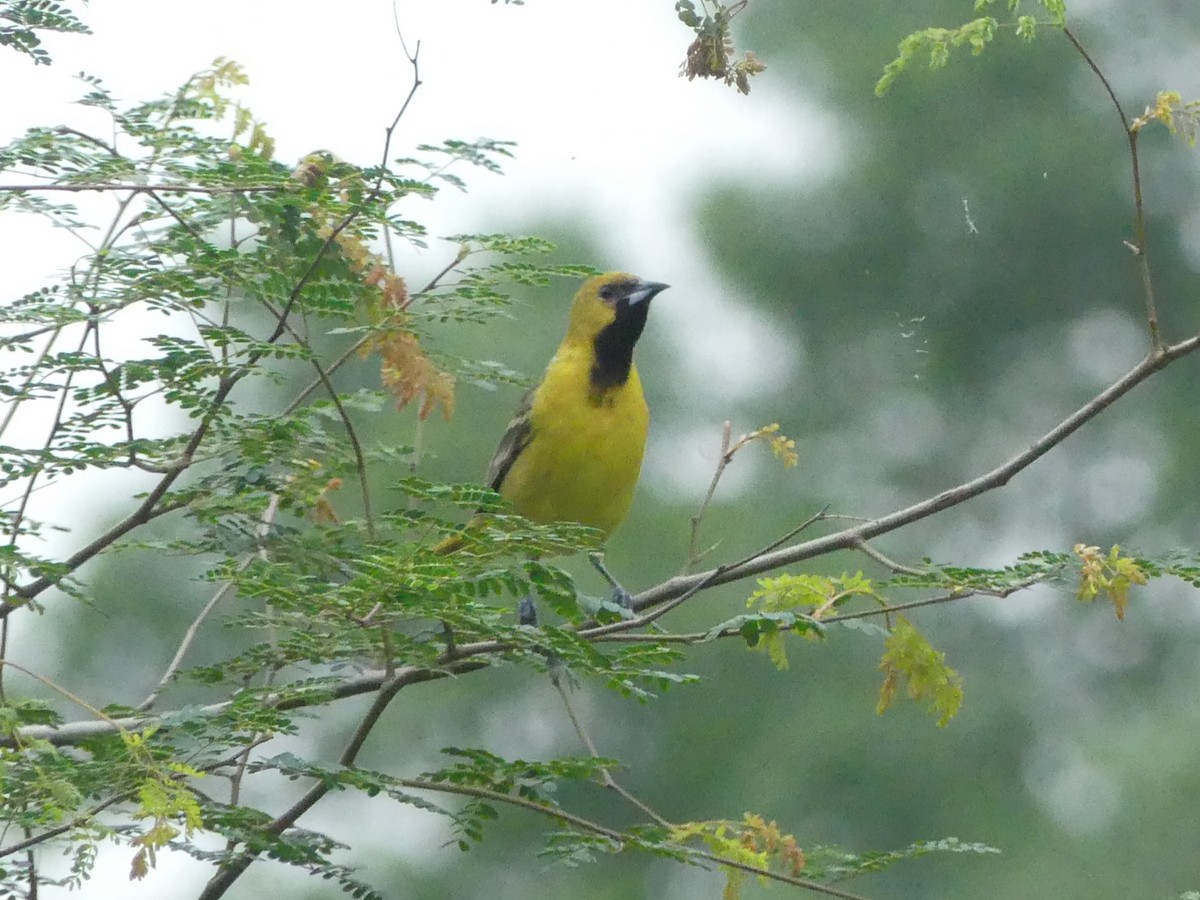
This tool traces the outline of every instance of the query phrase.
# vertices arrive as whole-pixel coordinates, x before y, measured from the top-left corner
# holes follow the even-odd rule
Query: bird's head
[[[581,342],[592,342],[603,332],[614,338],[618,332],[631,349],[640,335],[645,323],[651,299],[669,286],[662,283],[646,281],[628,273],[611,272],[588,279],[576,294],[571,310],[567,337]]]

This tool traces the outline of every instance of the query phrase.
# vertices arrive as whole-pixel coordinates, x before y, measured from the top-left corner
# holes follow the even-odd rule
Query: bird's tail
[[[470,532],[483,530],[484,518],[476,514],[464,527],[464,531],[457,534],[450,535],[444,538],[432,548],[432,552],[438,555],[449,555],[463,548],[467,543],[467,536]]]
[[[466,543],[465,538],[461,535],[451,535],[442,540],[432,548],[432,552],[438,555],[448,555],[453,553],[462,548]]]

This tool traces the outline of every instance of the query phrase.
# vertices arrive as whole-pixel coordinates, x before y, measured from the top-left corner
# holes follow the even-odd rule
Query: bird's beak
[[[670,286],[664,283],[643,281],[639,281],[637,287],[628,294],[628,303],[632,305],[650,300],[659,293]]]

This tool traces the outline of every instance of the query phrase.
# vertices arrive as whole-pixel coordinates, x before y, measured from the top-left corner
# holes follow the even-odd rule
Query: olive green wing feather
[[[527,392],[521,400],[513,417],[508,425],[488,466],[485,482],[492,489],[499,492],[508,473],[518,457],[529,443],[533,435],[531,416],[533,398],[536,388]]]

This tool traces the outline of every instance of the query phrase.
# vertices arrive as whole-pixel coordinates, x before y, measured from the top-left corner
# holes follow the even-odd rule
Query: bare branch
[[[556,664],[551,660],[550,676],[552,683],[559,695],[574,729],[594,760],[602,757],[570,700],[568,687],[564,685],[564,667]],[[615,780],[607,767],[600,767],[604,786],[616,793],[661,827],[670,828],[674,826],[637,797],[623,787]]]
[[[135,708],[142,712],[147,712],[153,707],[161,693],[177,672],[200,627],[215,608],[233,589],[233,581],[226,581],[214,594],[189,626],[177,650],[153,691]],[[260,540],[265,538],[267,529],[274,520],[278,510],[279,499],[277,495],[273,495],[263,515],[260,525],[259,534]],[[243,572],[255,558],[255,554],[250,553],[240,562],[236,570],[237,574]]]
[[[687,560],[684,570],[684,574],[690,573],[705,554],[698,549],[699,530],[723,473],[730,461],[731,424],[728,420],[723,423],[719,456],[715,470],[707,491],[696,514],[692,516]]]
[[[1149,355],[1125,375],[1012,459],[987,473],[927,499],[874,520],[794,546],[772,550],[708,572],[687,576],[677,576],[634,597],[637,611],[666,605],[669,609],[710,585],[735,581],[841,549],[852,549],[871,537],[890,532],[1003,485],[1143,381],[1173,361],[1200,349],[1200,334]],[[506,642],[491,640],[457,645],[432,667],[402,666],[391,677],[384,671],[369,672],[344,682],[322,696],[320,703],[379,691],[384,684],[395,683],[397,689],[489,667],[488,656],[513,649]],[[63,746],[120,729],[133,730],[158,722],[157,717],[132,717],[111,722],[85,721],[59,726],[31,726],[17,730],[15,739],[0,737],[0,746],[14,746],[14,741],[38,738]],[[580,629],[579,636],[588,640],[617,640],[609,636],[629,632],[659,617],[656,612],[607,625]],[[958,594],[842,616],[830,620],[857,618],[959,599]],[[314,704],[302,696],[271,701],[278,709],[292,709]],[[201,711],[216,715],[230,704],[225,702],[207,706]],[[655,640],[672,640],[670,635],[657,635]],[[825,516],[823,511],[809,521]]]
[[[1134,222],[1135,238],[1134,243],[1125,242],[1133,248],[1141,276],[1145,308],[1153,349],[1157,352],[1163,345],[1156,311],[1147,246],[1147,232],[1137,139],[1140,132],[1133,127],[1108,79],[1071,30],[1064,26],[1062,31],[1102,84],[1119,116],[1127,143],[1130,160],[1135,212]]]
[[[1037,440],[1026,450],[989,472],[910,506],[842,531],[759,556],[753,561],[686,576],[677,576],[634,597],[634,609],[638,611],[662,604],[698,588],[734,581],[813,558],[833,551],[854,548],[862,541],[893,531],[1007,484],[1009,480],[1052,449],[1127,393],[1173,361],[1200,349],[1200,333],[1178,343],[1154,350],[1121,378]]]
[[[891,559],[862,539],[854,546],[858,550],[894,573],[906,574],[915,576],[925,574],[923,570],[903,565]]]
[[[356,429],[346,408],[331,381],[328,372],[314,355],[309,360],[317,374],[317,380],[325,389],[343,425],[354,456],[357,479],[359,486],[368,536],[373,541],[376,536],[376,526],[366,468],[366,457]],[[299,345],[311,349],[309,344],[271,304],[263,303],[265,307],[276,316]]]

